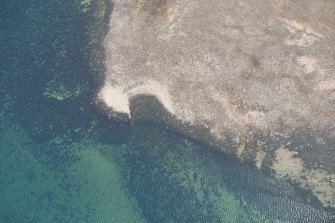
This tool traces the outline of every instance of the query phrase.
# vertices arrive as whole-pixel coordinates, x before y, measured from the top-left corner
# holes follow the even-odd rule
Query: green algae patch
[[[79,2],[79,6],[80,10],[84,13],[88,12],[92,6],[93,2],[92,0],[80,0]]]
[[[60,82],[53,80],[51,80],[47,85],[44,92],[44,96],[55,99],[61,101],[71,97],[75,97],[80,95],[82,93],[87,90],[87,88],[78,86],[71,88],[67,86]]]
[[[86,6],[90,6],[92,4],[92,0],[81,0],[80,3],[81,5]]]

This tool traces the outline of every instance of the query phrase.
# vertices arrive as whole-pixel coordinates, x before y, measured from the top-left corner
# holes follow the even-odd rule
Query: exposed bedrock
[[[237,156],[242,160],[252,160],[258,168],[272,171],[279,177],[288,178],[314,193],[325,206],[335,207],[335,44],[335,2],[322,0],[257,0],[211,0],[207,1],[195,0],[114,0],[114,10],[111,17],[110,30],[104,42],[107,72],[105,83],[99,94],[99,99],[114,111],[126,114],[131,117],[131,107],[140,104],[142,95],[149,95],[159,101],[166,110],[164,117],[165,122],[176,127],[185,134],[191,135]]]

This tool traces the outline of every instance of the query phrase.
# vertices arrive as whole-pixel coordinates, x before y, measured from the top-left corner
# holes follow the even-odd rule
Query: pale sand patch
[[[260,169],[262,167],[264,158],[266,157],[266,152],[261,149],[258,151],[257,150],[256,156],[255,158],[256,162],[255,164],[258,169]]]
[[[112,86],[108,84],[107,83],[101,90],[98,97],[101,100],[109,107],[113,109],[114,111],[127,114],[130,115],[129,104],[129,97],[127,93],[119,86]]]
[[[294,158],[294,155],[298,154],[283,147],[280,147],[276,152],[276,157],[272,167],[276,172],[277,175],[282,178],[284,177],[288,177],[292,179],[296,179],[300,177],[302,173],[303,169],[303,164],[302,160],[298,158]]]
[[[257,142],[257,146],[255,152],[256,150],[256,155],[254,159],[255,161],[255,166],[259,169],[263,166],[263,162],[265,157],[266,157],[266,152],[264,151],[264,147],[263,147],[265,143],[263,141],[259,140]]]
[[[321,169],[308,169],[304,167],[303,161],[299,158],[294,157],[297,153],[289,150],[281,146],[276,152],[276,157],[273,163],[272,168],[276,173],[277,177],[282,178],[287,178],[299,184],[303,188],[310,190],[314,196],[316,196],[323,206],[335,207],[335,174],[329,174],[325,171]]]
[[[330,79],[323,81],[319,82],[319,83],[315,89],[315,90],[320,91],[328,91],[335,90],[335,77],[334,79]]]
[[[237,148],[237,153],[236,153],[239,159],[242,160],[243,158],[242,154],[244,153],[245,149],[245,141],[243,140],[239,145]]]
[[[299,38],[293,38],[291,37],[286,39],[285,42],[288,45],[294,45],[306,47],[311,45],[313,44],[324,37],[323,35],[315,31],[309,26],[306,24],[301,24],[294,20],[290,20],[285,18],[280,18],[280,20],[284,22],[287,28],[293,36],[297,36]]]
[[[142,85],[137,86],[131,89],[124,89],[120,86],[112,86],[108,84],[104,86],[99,94],[99,98],[109,107],[118,112],[128,114],[130,118],[130,113],[129,100],[133,97],[139,95],[152,95],[156,97],[160,101],[167,111],[174,115],[174,110],[173,103],[167,88],[156,81],[151,80],[146,83]]]
[[[306,56],[302,56],[298,58],[297,61],[302,67],[303,65],[303,69],[305,73],[310,73],[314,72],[317,68],[317,64],[318,62],[315,58]]]
[[[335,174],[329,174],[325,171],[320,169],[314,169],[316,170],[311,170],[304,175],[306,178],[305,182],[301,182],[305,188],[312,190],[319,200],[324,206],[328,206],[335,207]]]

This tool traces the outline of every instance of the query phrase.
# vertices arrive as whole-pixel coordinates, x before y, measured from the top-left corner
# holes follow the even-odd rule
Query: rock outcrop
[[[114,0],[114,8],[110,24],[110,31],[105,40],[106,63],[107,69],[106,81],[99,94],[99,98],[114,111],[131,115],[129,100],[136,95],[150,95],[156,97],[177,122],[190,126],[201,126],[204,135],[210,135],[204,140],[234,154],[242,160],[254,160],[257,167],[271,169],[280,177],[286,177],[312,191],[325,206],[335,207],[335,89],[335,2],[318,0],[262,0],[258,1],[250,0],[212,0],[208,1],[192,0]],[[289,171],[285,165],[288,157],[292,165]],[[320,181],[311,180],[316,175]],[[192,131],[183,132],[192,136]]]

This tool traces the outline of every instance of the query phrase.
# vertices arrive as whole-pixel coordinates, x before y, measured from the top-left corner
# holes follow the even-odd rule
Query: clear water
[[[17,222],[155,222],[330,222],[335,222],[334,210],[322,208],[313,197],[288,182],[278,180],[258,171],[251,165],[239,162],[214,149],[185,137],[161,124],[142,122],[131,123],[109,118],[93,101],[103,75],[103,56],[100,44],[107,30],[108,13],[113,7],[104,1],[58,1],[54,0],[0,1],[0,70],[1,74],[0,89],[0,222],[8,223]]]

